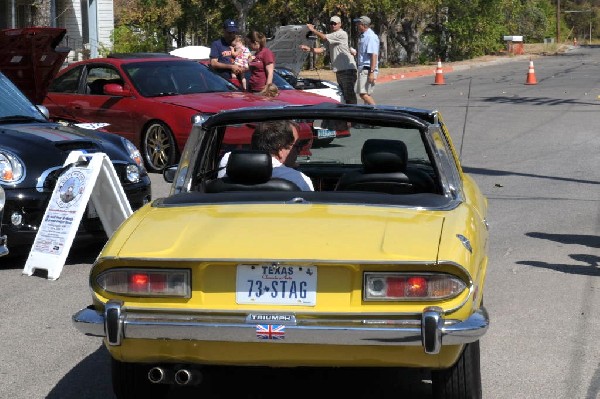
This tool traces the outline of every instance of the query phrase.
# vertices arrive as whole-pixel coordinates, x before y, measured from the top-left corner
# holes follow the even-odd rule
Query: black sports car
[[[0,31],[0,184],[5,191],[6,199],[2,221],[1,232],[7,236],[7,245],[11,253],[21,253],[30,249],[58,178],[63,170],[64,163],[70,153],[77,150],[86,153],[105,153],[111,160],[132,209],[138,208],[151,200],[151,182],[138,149],[129,141],[119,136],[101,131],[55,123],[48,120],[44,107],[34,105],[28,97],[35,101],[46,88],[46,84],[63,62],[66,52],[55,47],[66,31],[58,28],[26,28]],[[90,237],[107,240],[99,218],[93,207],[88,207],[75,238]],[[22,92],[14,83],[24,86]],[[44,65],[33,65],[36,60]]]

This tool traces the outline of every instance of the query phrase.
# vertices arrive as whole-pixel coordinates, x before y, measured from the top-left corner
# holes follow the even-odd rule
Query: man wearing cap
[[[238,32],[237,22],[231,19],[227,19],[223,25],[223,33],[221,38],[214,41],[211,45],[210,56],[209,54],[211,68],[221,76],[230,81],[232,80],[232,75],[239,75],[242,71],[241,67],[235,64],[232,52],[232,43]]]
[[[371,19],[366,16],[362,16],[353,20],[356,24],[359,35],[357,58],[358,69],[357,92],[365,104],[376,104],[372,96],[378,72],[378,58],[380,41],[378,37],[370,27]]]
[[[331,16],[329,24],[331,28],[331,32],[327,34],[317,31],[312,23],[306,25],[308,29],[323,41],[327,41],[328,45],[331,62],[332,71],[336,73],[336,79],[344,98],[345,103],[350,104],[356,104],[357,100],[355,88],[357,77],[357,65],[348,43],[348,34],[342,28],[340,16]],[[300,45],[301,49],[306,52],[322,53],[326,50],[321,47],[315,48],[304,45]]]

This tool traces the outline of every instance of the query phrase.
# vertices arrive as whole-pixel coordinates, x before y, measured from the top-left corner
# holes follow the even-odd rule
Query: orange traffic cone
[[[535,85],[538,83],[537,82],[534,69],[533,61],[531,60],[530,60],[528,72],[527,77],[525,84],[528,85]]]
[[[434,85],[445,85],[445,84],[442,67],[441,59],[439,58],[438,57],[437,67],[435,71],[435,78]]]

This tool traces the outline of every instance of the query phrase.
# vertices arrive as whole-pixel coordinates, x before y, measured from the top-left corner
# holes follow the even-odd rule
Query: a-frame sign
[[[112,163],[106,154],[102,153],[87,154],[80,151],[73,151],[69,155],[63,166],[70,165],[60,176],[55,187],[22,273],[31,276],[36,269],[44,269],[48,271],[47,279],[54,280],[59,278],[79,226],[89,201],[100,219],[107,236],[111,236],[123,221],[132,214],[132,210]]]

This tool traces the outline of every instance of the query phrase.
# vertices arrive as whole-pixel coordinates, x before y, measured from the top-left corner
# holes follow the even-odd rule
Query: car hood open
[[[57,47],[66,34],[66,29],[62,28],[40,27],[29,27],[31,28],[7,29],[0,30],[0,69],[28,98],[33,104],[41,104],[46,94],[51,81],[62,66],[70,50],[66,47]]]
[[[427,211],[411,209],[400,209],[393,213],[387,208],[346,205],[315,204],[311,205],[270,204],[242,205],[212,205],[162,208],[148,205],[122,225],[123,234],[118,235],[119,240],[113,240],[107,253],[125,258],[201,259],[317,259],[333,261],[369,260],[383,262],[397,260],[421,262],[431,262],[437,259],[444,217]],[[273,229],[280,229],[279,238],[274,242]]]
[[[298,76],[309,54],[300,50],[299,46],[303,44],[314,47],[316,38],[308,29],[305,25],[288,25],[280,26],[276,31],[274,37],[267,42],[267,47],[274,53],[276,61],[277,68],[286,68],[292,71],[296,77]]]

